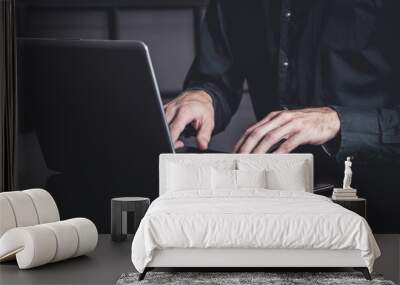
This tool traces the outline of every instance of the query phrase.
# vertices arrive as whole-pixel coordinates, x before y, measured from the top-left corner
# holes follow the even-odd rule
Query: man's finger
[[[262,125],[262,127],[256,129],[246,137],[242,144],[239,146],[237,152],[240,153],[250,153],[253,148],[263,139],[265,133]]]
[[[171,138],[174,144],[175,144],[181,134],[187,125],[190,124],[193,119],[192,116],[189,115],[181,112],[177,114],[173,120],[170,125],[170,130]]]
[[[280,146],[274,153],[281,154],[285,153],[289,153],[295,149],[303,143],[302,136],[299,134],[295,134],[289,138],[283,143]]]
[[[175,106],[171,105],[165,105],[164,108],[164,110],[166,118],[167,123],[170,124],[174,118],[177,112],[177,108]]]
[[[282,111],[274,111],[272,112],[271,112],[265,117],[263,119],[256,123],[247,130],[250,131],[251,131],[260,126],[270,121],[282,113],[280,112],[284,112]]]
[[[178,149],[184,147],[184,145],[183,141],[179,140],[174,144],[175,149]]]
[[[242,142],[240,146],[238,142],[237,152],[242,153],[251,153],[252,151],[265,135],[271,131],[278,128],[286,123],[291,120],[291,116],[289,114],[281,112],[271,118],[271,120],[265,123],[259,127],[254,129]]]
[[[282,140],[288,138],[293,131],[294,127],[293,123],[290,123],[290,122],[285,125],[277,128],[267,133],[257,146],[256,146],[252,152],[253,153],[255,153],[260,154],[268,152],[271,148]]]
[[[243,143],[246,138],[247,138],[248,134],[246,133],[244,133],[240,138],[236,144],[235,145],[233,151],[233,153],[237,153],[240,147]]]
[[[241,137],[235,145],[234,148],[233,153],[238,152],[243,143],[247,138],[256,128],[261,126],[265,123],[271,120],[281,113],[281,111],[276,111],[268,114],[265,118],[253,125],[249,128],[246,131]]]
[[[212,123],[208,122],[203,122],[197,131],[196,139],[198,147],[202,150],[206,150],[208,147],[209,142],[211,138],[212,132],[214,127]]]

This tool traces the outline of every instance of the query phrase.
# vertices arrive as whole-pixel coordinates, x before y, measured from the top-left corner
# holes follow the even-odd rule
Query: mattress
[[[359,250],[366,266],[372,271],[374,260],[379,257],[380,252],[369,226],[364,218],[334,203],[326,197],[299,191],[285,191],[258,189],[242,189],[238,191],[227,191],[210,192],[196,190],[190,191],[168,192],[162,195],[153,202],[141,222],[132,244],[132,261],[137,271],[142,272],[148,263],[153,259],[155,250],[174,248],[209,249],[227,248],[266,249],[306,249]]]

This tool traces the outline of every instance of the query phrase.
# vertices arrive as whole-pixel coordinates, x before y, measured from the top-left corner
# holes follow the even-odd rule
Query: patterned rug
[[[384,280],[382,276],[378,275],[372,275],[373,281],[366,280],[361,273],[357,272],[148,272],[144,280],[138,282],[138,273],[134,273],[122,274],[116,284],[119,285],[137,285],[155,284],[160,285],[167,284],[174,285],[197,284],[229,285],[244,284],[289,285],[306,284],[351,285],[365,284],[372,285],[396,285],[392,281]]]

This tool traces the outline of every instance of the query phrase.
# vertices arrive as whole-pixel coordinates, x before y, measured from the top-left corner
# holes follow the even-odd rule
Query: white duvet
[[[305,192],[248,189],[233,192],[223,191],[212,193],[193,191],[172,192],[162,195],[153,202],[141,222],[132,244],[132,261],[136,269],[141,273],[152,258],[155,249],[176,248],[248,248],[301,249],[359,249],[367,267],[372,271],[374,260],[379,257],[380,252],[369,226],[364,218],[334,203],[325,197]]]

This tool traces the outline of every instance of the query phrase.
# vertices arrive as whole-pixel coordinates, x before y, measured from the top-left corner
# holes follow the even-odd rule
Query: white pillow
[[[235,170],[236,174],[237,188],[268,188],[267,185],[267,172],[264,168],[264,170]]]
[[[192,166],[194,165],[187,166],[170,162],[169,162],[167,166],[167,189],[173,191],[181,191],[198,189],[211,189],[211,167],[205,166]]]
[[[232,190],[236,190],[236,170],[226,169],[218,169],[212,168],[212,188],[215,190],[221,189],[228,190],[226,189]]]
[[[267,188],[274,190],[305,191],[309,188],[311,181],[309,181],[309,169],[306,161],[296,161],[284,159],[240,159],[237,163],[239,170],[261,170],[266,169],[267,183]]]
[[[304,172],[304,164],[302,165],[298,165],[298,167],[293,168],[283,172],[284,171],[271,170],[267,172],[267,176],[268,186],[269,189],[279,190],[300,191],[307,192],[307,181],[306,176]]]
[[[267,188],[267,181],[266,170],[236,170],[222,169],[218,169],[212,168],[212,188],[215,190],[236,190],[242,188]]]

